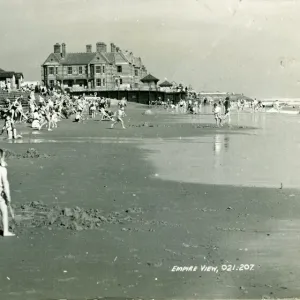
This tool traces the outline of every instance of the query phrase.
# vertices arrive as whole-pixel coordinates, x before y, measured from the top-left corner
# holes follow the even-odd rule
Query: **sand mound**
[[[147,110],[142,114],[145,115],[153,115],[153,112],[151,110]]]
[[[39,151],[34,148],[29,148],[26,152],[22,154],[18,154],[10,150],[6,149],[4,149],[6,154],[6,158],[10,159],[11,158],[19,158],[17,159],[24,158],[46,158],[51,156],[49,155],[44,153],[44,154],[39,153]]]
[[[132,124],[128,126],[132,127],[154,127],[154,125],[150,123],[146,122],[145,122],[141,124],[134,125]]]
[[[104,215],[102,211],[98,209],[90,209],[86,210],[79,207],[71,208],[62,208],[58,206],[50,207],[39,201],[35,201],[27,204],[24,204],[19,207],[15,207],[15,212],[19,217],[19,222],[18,227],[29,227],[66,229],[80,231],[80,230],[95,229],[99,228],[103,223],[118,224],[124,224],[130,222],[134,222],[134,218],[130,214],[137,216],[143,213],[140,208],[130,208],[120,212],[114,212]]]
[[[3,149],[5,152],[5,156],[7,159],[13,157],[17,157],[18,153],[17,155],[16,153],[12,151],[7,149]]]

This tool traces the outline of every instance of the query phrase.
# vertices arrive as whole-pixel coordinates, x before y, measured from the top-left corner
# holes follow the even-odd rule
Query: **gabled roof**
[[[155,82],[156,82],[156,83],[160,80],[158,79],[152,75],[150,74],[146,75],[143,79],[142,77],[141,82]]]
[[[46,64],[55,62],[59,63],[63,65],[86,65],[92,62],[98,62],[94,60],[97,54],[103,60],[107,63],[114,64],[130,63],[138,67],[142,67],[142,63],[140,58],[136,58],[130,53],[124,53],[121,51],[118,52],[100,52],[102,53],[94,52],[70,53],[66,53],[66,57],[62,58],[60,53],[51,53],[46,60],[43,65]]]
[[[166,80],[160,84],[158,85],[161,87],[170,87],[174,85]]]
[[[111,54],[115,55],[114,56],[114,59],[116,64],[121,63],[128,63],[128,61],[122,53],[123,52],[116,52]]]
[[[51,53],[45,61],[43,65],[47,63],[52,63],[54,61],[58,63],[60,62],[60,57],[55,53]]]
[[[107,58],[103,53],[97,53],[99,52],[95,53],[94,54],[94,58],[89,62],[92,63],[110,63],[110,62]]]
[[[107,59],[109,62],[109,63],[114,64],[115,62],[115,57],[114,53],[106,52],[107,53],[102,53]]]
[[[127,62],[130,62],[123,52],[121,51],[118,52],[121,57]]]
[[[64,65],[85,65],[91,62],[97,53],[67,53],[65,58],[63,58],[61,59],[61,63]]]
[[[0,68],[0,73],[7,72],[5,71],[4,70]]]
[[[4,71],[6,72],[2,72],[0,73],[0,77],[1,79],[12,78],[14,76],[16,76],[15,72],[11,71]]]
[[[23,73],[19,72],[16,72],[15,75],[16,79],[20,79],[21,77],[24,78],[24,77]]]

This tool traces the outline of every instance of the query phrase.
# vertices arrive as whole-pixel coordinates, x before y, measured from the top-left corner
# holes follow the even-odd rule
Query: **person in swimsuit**
[[[20,99],[16,98],[14,102],[12,104],[10,108],[11,116],[12,119],[14,120],[16,113],[17,107],[18,109],[19,104],[18,100]]]
[[[57,128],[58,116],[57,110],[56,112],[53,108],[51,116],[51,120],[50,122],[52,126],[52,128]]]
[[[126,129],[124,125],[124,122],[122,118],[124,114],[124,108],[120,109],[120,107],[115,114],[116,119],[114,120],[113,118],[113,123],[111,124],[111,128],[114,128],[114,125],[119,122],[121,122],[123,130],[124,129]]]
[[[26,120],[28,119],[23,110],[22,101],[22,95],[21,98],[19,98],[18,104],[15,111],[15,116],[16,118],[19,117],[19,122],[21,123],[23,119]]]
[[[77,109],[76,109],[79,114],[80,114],[80,118],[81,120],[83,116],[84,104],[83,102],[80,98],[77,103]]]
[[[33,114],[32,128],[35,129],[39,129],[40,127],[40,115],[37,109],[36,109]]]
[[[8,214],[8,205],[10,205],[11,201],[10,188],[7,176],[7,168],[6,170],[7,165],[5,161],[5,151],[1,149],[0,150],[0,208],[2,216],[3,236],[6,237],[11,236],[15,236],[15,234],[9,231]]]
[[[42,116],[44,117],[44,121],[42,122],[41,123],[39,130],[41,130],[44,125],[48,124],[48,131],[52,131],[51,126],[51,114],[50,110],[51,110],[49,106],[47,105],[49,104],[45,105],[44,105],[41,110]]]
[[[36,108],[35,101],[31,98],[30,97],[28,101],[29,107],[29,113],[32,115],[34,112]]]
[[[13,139],[15,131],[14,123],[10,116],[8,115],[5,120],[4,126],[1,132],[1,136],[5,130],[7,133],[8,138],[9,140]]]
[[[101,121],[108,120],[113,121],[113,120],[109,114],[108,114],[104,108],[101,108],[100,111],[100,113],[102,117],[101,116]]]
[[[77,111],[75,113],[75,117],[74,122],[80,122],[82,120],[81,116],[81,112]]]
[[[231,120],[230,115],[231,105],[229,96],[228,98],[227,96],[224,102],[224,106],[225,112],[224,120],[225,118],[229,118],[228,119],[229,124]]]
[[[240,107],[243,111],[244,110],[245,104],[245,100],[243,99],[241,99],[240,103]]]
[[[89,107],[90,110],[91,118],[95,118],[96,116],[96,105],[95,101],[92,101],[90,105],[90,109]]]
[[[221,110],[221,108],[216,102],[213,107],[213,111],[217,127],[222,126]]]

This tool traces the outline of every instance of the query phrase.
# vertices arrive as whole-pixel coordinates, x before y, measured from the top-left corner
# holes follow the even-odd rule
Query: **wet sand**
[[[143,108],[128,108],[128,116],[131,120],[127,130],[117,129],[108,129],[110,123],[90,120],[82,124],[75,124],[68,120],[60,122],[58,130],[51,132],[43,131],[39,134],[32,134],[29,128],[20,128],[24,134],[23,143],[12,144],[2,141],[2,147],[21,155],[17,158],[12,157],[8,160],[13,202],[18,222],[14,225],[18,238],[0,238],[1,255],[0,290],[0,299],[91,299],[96,297],[169,298],[175,299],[228,298],[250,299],[298,297],[300,293],[298,259],[300,242],[299,201],[299,187],[278,189],[276,176],[270,175],[268,187],[247,186],[248,176],[239,179],[245,186],[237,186],[230,180],[218,185],[214,182],[202,183],[205,172],[211,179],[214,172],[209,169],[214,162],[204,164],[206,160],[188,159],[186,165],[179,162],[178,151],[186,151],[176,147],[191,139],[190,144],[198,145],[193,138],[208,139],[211,146],[210,154],[198,146],[203,158],[225,152],[224,136],[243,141],[256,135],[269,135],[269,123],[272,127],[274,122],[290,123],[292,119],[274,119],[283,117],[273,116],[251,122],[249,118],[233,116],[232,125],[218,129],[214,127],[212,116],[203,114],[198,120],[187,117],[180,118],[162,113],[149,116],[142,116]],[[223,265],[254,265],[251,271],[221,271]],[[198,270],[194,272],[171,272],[173,266],[197,266]],[[30,148],[35,148],[40,157],[21,156]],[[203,265],[218,267],[218,273],[201,271]],[[199,178],[187,171],[192,164],[199,168]],[[217,142],[223,146],[214,152],[214,138],[218,133],[222,138]],[[169,149],[164,160],[158,160],[165,143]],[[49,211],[57,216],[51,225]],[[180,168],[167,168],[175,164],[177,159]],[[257,171],[257,157],[251,157]],[[82,214],[74,218],[76,208]],[[78,221],[79,228],[74,225],[74,219]],[[274,137],[279,131],[270,135],[277,143]],[[170,178],[175,169],[177,175]],[[234,176],[229,170],[228,177]],[[83,218],[88,223],[81,223]],[[94,222],[95,226],[86,225]]]

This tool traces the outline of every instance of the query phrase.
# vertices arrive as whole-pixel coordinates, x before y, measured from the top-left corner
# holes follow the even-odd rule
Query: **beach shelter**
[[[159,84],[160,87],[168,87],[166,88],[171,87],[173,86],[173,84],[169,82],[166,80]]]
[[[139,81],[141,81],[143,83],[148,85],[149,87],[150,90],[152,87],[156,88],[157,86],[157,82],[158,84],[159,79],[158,79],[152,75],[150,74],[147,75]]]

